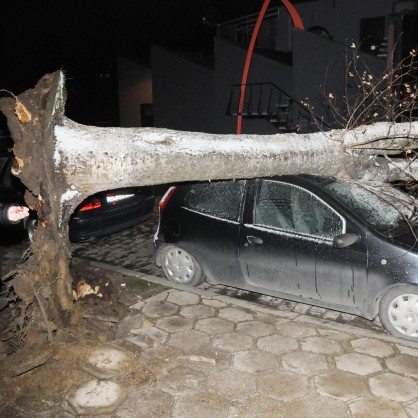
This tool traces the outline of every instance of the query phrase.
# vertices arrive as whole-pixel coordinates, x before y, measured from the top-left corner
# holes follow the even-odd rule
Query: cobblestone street
[[[76,387],[58,404],[50,404],[39,417],[63,416],[73,418],[86,411],[92,416],[111,409],[113,418],[167,417],[178,418],[312,417],[391,418],[418,418],[418,345],[387,335],[378,322],[371,322],[355,316],[220,286],[205,283],[196,288],[170,284],[170,289],[144,300],[139,300],[130,307],[131,313],[118,324],[115,341],[92,354],[102,356],[104,352],[123,360],[123,374],[116,360],[112,370],[106,370],[107,380],[91,380]],[[87,242],[74,244],[74,256],[89,261],[93,265],[120,273],[127,278],[165,285],[169,284],[152,260],[156,217],[143,224],[117,234]],[[27,248],[27,241],[14,246],[0,247],[3,268],[10,268]],[[149,376],[132,385],[126,377],[125,369],[132,363],[141,365]],[[104,387],[111,388],[114,407],[107,398],[92,406],[83,393],[87,391],[101,396]],[[97,375],[84,366],[87,373]]]

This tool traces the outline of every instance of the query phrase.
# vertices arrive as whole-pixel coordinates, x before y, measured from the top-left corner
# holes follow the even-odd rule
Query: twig
[[[51,350],[44,353],[36,359],[19,366],[13,369],[12,370],[12,376],[18,376],[23,374],[31,370],[44,364],[50,359],[52,358],[54,354],[54,350]]]
[[[44,306],[35,287],[33,287],[34,295],[41,311],[45,324],[48,336],[48,340],[51,344],[53,340],[53,338],[52,331],[50,325]]]

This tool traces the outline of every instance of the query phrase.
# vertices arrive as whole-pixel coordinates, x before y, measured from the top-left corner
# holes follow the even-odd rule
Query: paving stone
[[[116,334],[116,338],[119,339],[123,338],[129,335],[130,331],[137,328],[139,329],[143,327],[144,321],[144,316],[141,314],[135,314],[137,315],[128,316],[122,319],[117,325]]]
[[[258,395],[258,394],[246,400],[238,406],[234,405],[230,410],[229,417],[232,418],[287,418],[286,408],[283,402],[264,395]]]
[[[200,305],[189,306],[181,309],[180,314],[182,316],[192,319],[201,319],[213,317],[217,314],[214,308],[200,304]]]
[[[413,379],[406,377],[400,376],[390,373],[384,373],[369,379],[370,388],[373,395],[399,402],[405,402],[410,401],[418,397],[418,385]]]
[[[342,400],[347,401],[367,395],[368,391],[364,382],[363,377],[349,373],[340,371],[329,372],[315,377],[315,385],[318,393],[322,395],[328,396]]]
[[[301,374],[285,371],[280,371],[276,370],[269,372],[263,373],[257,376],[257,381],[258,393],[270,396],[278,400],[287,401],[303,397],[309,392],[310,386],[307,377]]]
[[[227,306],[227,304],[221,301],[214,299],[210,299],[202,298],[202,303],[209,306],[216,308],[219,308]]]
[[[254,337],[261,337],[274,334],[277,331],[273,325],[268,324],[255,320],[251,321],[237,324],[237,332],[248,335]]]
[[[156,388],[170,394],[175,397],[182,396],[206,390],[206,375],[201,371],[183,365],[170,369],[170,374],[160,379],[156,383]]]
[[[304,351],[309,351],[314,353],[325,354],[338,354],[343,352],[343,348],[342,348],[341,344],[328,338],[316,336],[312,336],[314,337],[309,337],[305,339],[301,340],[301,346]]]
[[[353,336],[350,334],[335,330],[326,328],[318,328],[318,333],[322,336],[327,337],[333,340],[340,341],[344,341],[349,339]]]
[[[404,408],[406,409],[406,410],[409,414],[411,418],[418,418],[418,401],[417,401],[412,404],[410,404]]]
[[[177,418],[227,418],[228,414],[229,405],[228,401],[221,396],[209,393],[200,393],[178,398],[176,401],[173,410],[173,416]]]
[[[219,318],[208,318],[206,319],[198,320],[195,325],[195,329],[212,335],[216,335],[223,334],[231,332],[234,328],[234,323],[231,322],[225,319]]]
[[[357,317],[354,315],[345,313],[341,313],[341,317],[343,320],[348,322],[351,321],[355,320]]]
[[[418,357],[414,357],[406,355],[400,355],[393,358],[386,359],[386,363],[389,369],[395,372],[400,373],[406,376],[418,378]]]
[[[131,335],[125,338],[125,340],[137,346],[144,348],[152,347],[157,346],[166,342],[168,335],[168,333],[164,331],[154,327],[138,329],[131,330]]]
[[[311,305],[301,304],[303,303],[297,303],[293,309],[293,311],[302,314],[306,314],[311,307]]]
[[[139,301],[129,307],[131,309],[140,310],[145,306],[145,302],[141,301]]]
[[[82,385],[70,392],[66,397],[67,401],[77,414],[82,415],[89,415],[112,414],[126,398],[126,392],[121,386],[114,382],[110,381],[104,381],[92,380],[82,384]]]
[[[338,369],[364,376],[378,372],[382,370],[381,366],[377,359],[366,355],[354,353],[350,353],[335,357],[336,365]]]
[[[175,367],[177,367],[179,363],[176,359],[185,354],[183,351],[171,346],[166,344],[159,346],[145,349],[141,350],[139,359],[155,377],[158,381],[164,378],[169,375],[171,370]]]
[[[309,313],[311,316],[320,317],[322,318],[323,316],[327,311],[326,309],[319,307],[314,306],[310,308]]]
[[[418,357],[418,349],[415,349],[410,347],[399,345],[396,346],[401,354],[405,354],[413,356]]]
[[[224,369],[230,367],[232,363],[232,357],[230,353],[220,350],[216,349],[209,345],[205,345],[193,351],[179,356],[175,359],[178,364],[185,364],[197,370],[200,370],[206,373],[210,373],[216,370]]]
[[[406,418],[408,417],[402,405],[388,400],[377,397],[368,397],[366,398],[358,399],[349,404],[350,411],[353,418]]]
[[[152,318],[158,318],[162,317],[171,316],[177,313],[180,308],[176,305],[164,301],[162,302],[155,302],[147,303],[143,309],[142,313]]]
[[[212,343],[213,347],[229,352],[234,353],[232,352],[245,351],[250,349],[254,347],[254,342],[252,338],[246,335],[243,335],[236,332],[232,332],[234,333],[223,334],[214,338]]]
[[[118,408],[116,416],[118,418],[165,418],[170,416],[174,400],[170,394],[159,390],[151,389],[147,389],[146,391],[138,392],[138,390],[132,389],[128,392],[128,396],[125,402]]]
[[[208,376],[207,383],[207,389],[214,393],[222,393],[222,396],[229,400],[244,399],[251,396],[256,393],[256,384],[255,377],[249,373],[230,368],[225,370],[220,370],[212,373]]]
[[[206,333],[191,329],[193,330],[188,330],[179,332],[172,335],[171,336],[168,342],[168,344],[175,347],[185,351],[190,351],[192,352],[202,347],[208,345],[210,340],[210,336]]]
[[[252,373],[257,373],[270,370],[274,370],[278,367],[278,363],[277,359],[273,354],[265,352],[260,350],[255,349],[249,351],[234,353],[233,356],[233,363],[234,367],[240,370],[245,371]]]
[[[291,417],[303,417],[340,418],[349,417],[345,403],[338,400],[325,397],[320,397],[313,395],[299,399],[293,400],[288,407]]]
[[[168,317],[162,318],[157,321],[155,325],[156,327],[171,333],[173,332],[177,332],[193,328],[193,320],[184,318],[179,316]]]
[[[182,306],[187,305],[194,305],[198,304],[200,300],[199,296],[193,293],[182,291],[170,291],[168,296],[166,300],[169,302]]]
[[[282,336],[278,335],[272,335],[264,337],[258,339],[257,346],[262,350],[277,354],[285,353],[297,350],[299,348],[297,340],[291,337]]]
[[[219,310],[218,315],[218,317],[226,319],[232,322],[240,322],[249,321],[254,319],[254,315],[239,309],[228,307],[227,308],[223,308]]]
[[[374,357],[387,357],[393,354],[394,350],[391,344],[376,339],[368,338],[363,338],[351,341],[351,344],[354,350],[355,351],[361,353],[370,355]]]
[[[318,373],[327,370],[328,368],[327,362],[324,356],[318,354],[303,352],[293,352],[295,353],[286,354],[282,356],[282,362],[284,369],[293,371],[299,373],[307,374],[309,375]]]
[[[118,347],[104,346],[92,350],[89,354],[82,368],[83,370],[96,377],[102,379],[121,379],[132,373],[133,354]]]
[[[281,309],[288,311],[292,310],[296,305],[296,302],[288,300],[281,300],[280,305],[279,304],[278,308]]]
[[[310,336],[313,336],[317,334],[315,327],[313,325],[307,324],[300,322],[293,321],[280,324],[276,327],[278,333],[282,335],[289,336],[295,338],[306,338]]]
[[[342,312],[338,312],[329,310],[325,312],[323,316],[323,319],[326,319],[335,320],[340,317],[341,313]]]

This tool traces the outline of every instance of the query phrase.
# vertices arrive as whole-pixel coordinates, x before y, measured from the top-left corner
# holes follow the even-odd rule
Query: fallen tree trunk
[[[71,281],[68,265],[70,250],[68,238],[68,220],[75,207],[85,198],[99,191],[132,186],[150,185],[195,180],[211,180],[304,173],[328,175],[343,178],[382,180],[416,177],[417,167],[414,161],[395,157],[413,155],[417,145],[418,123],[404,124],[379,123],[349,131],[334,131],[300,135],[291,133],[270,136],[216,135],[151,128],[100,128],[78,124],[64,116],[65,95],[63,73],[57,72],[42,78],[36,87],[19,96],[17,100],[25,106],[33,118],[26,124],[16,119],[14,99],[0,100],[0,109],[6,114],[15,144],[15,153],[18,164],[17,174],[28,188],[27,203],[37,210],[41,223],[32,247],[33,254],[28,265],[14,280],[14,285],[26,304],[30,303],[33,294],[28,287],[29,280],[34,284],[47,308],[48,315],[57,322],[72,306]]]

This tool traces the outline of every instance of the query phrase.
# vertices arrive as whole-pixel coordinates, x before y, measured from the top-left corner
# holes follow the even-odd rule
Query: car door
[[[364,302],[364,290],[367,283],[365,245],[354,245],[343,249],[333,247],[333,237],[346,232],[346,219],[342,216],[327,203],[309,191],[296,185],[275,180],[261,179],[255,189],[256,195],[253,201],[252,221],[243,225],[240,237],[240,259],[245,279],[251,288],[260,292],[273,294],[280,292],[292,296],[318,300],[319,304],[329,304],[362,309]]]
[[[197,259],[209,281],[233,285],[242,281],[242,275],[238,257],[238,247],[241,211],[241,207],[247,183],[245,180],[229,181],[219,181],[207,183],[197,183],[186,187],[187,190],[183,199],[181,213],[176,215],[175,218],[182,217],[178,222],[171,221],[175,224],[171,229],[178,230],[178,238],[170,240],[187,250]]]

